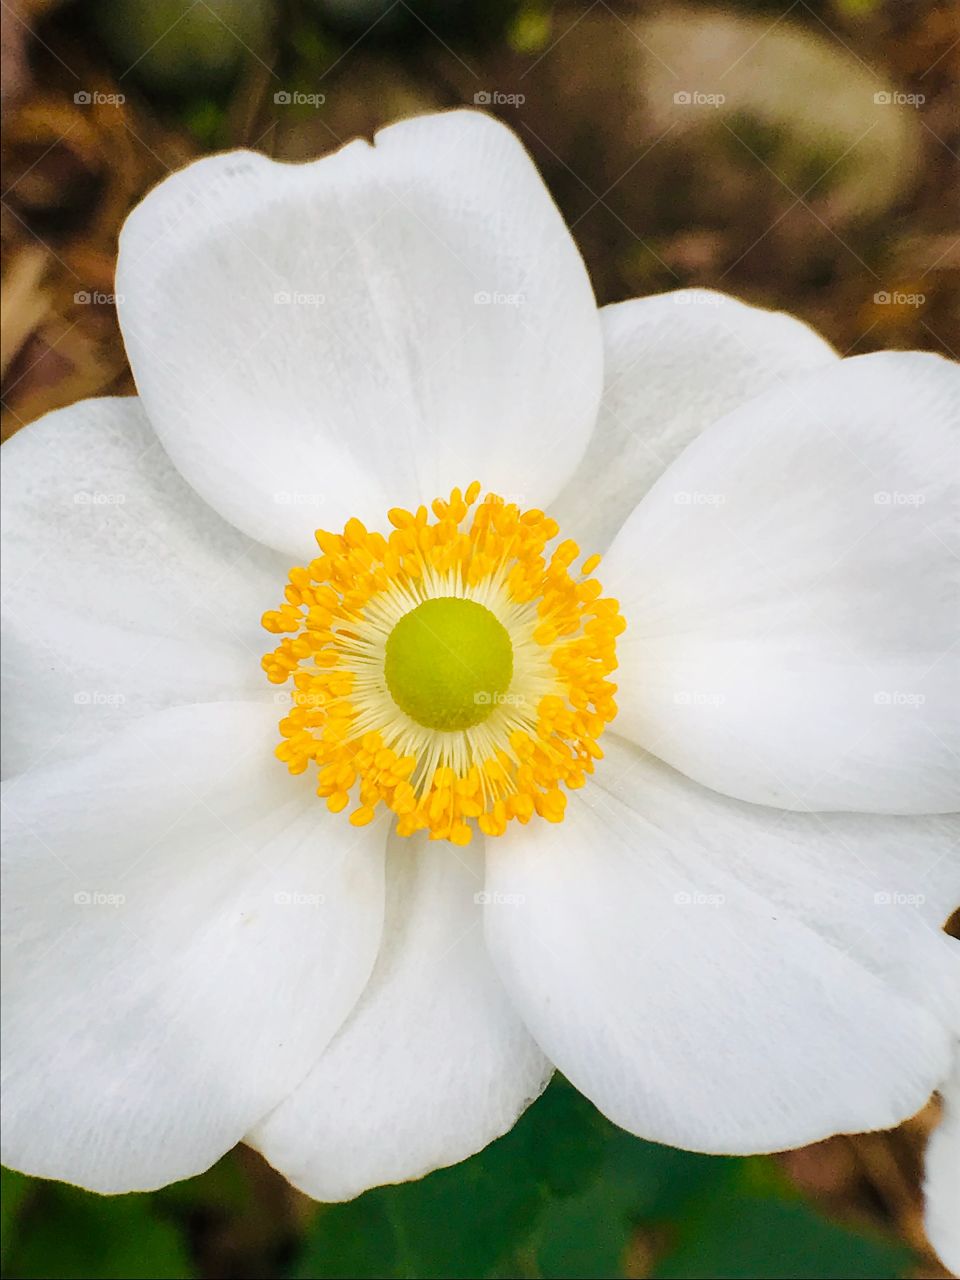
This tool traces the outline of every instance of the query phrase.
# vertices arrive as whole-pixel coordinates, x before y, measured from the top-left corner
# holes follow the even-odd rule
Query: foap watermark
[[[679,706],[710,707],[721,707],[726,701],[725,694],[705,691],[679,690],[674,693],[673,698],[674,703]]]
[[[323,692],[304,691],[295,689],[291,690],[284,689],[275,691],[272,696],[272,701],[276,706],[297,707],[315,710],[325,707],[330,699],[330,695]]]
[[[521,706],[525,704],[526,700],[520,693],[479,690],[474,695],[474,704],[480,706]]]
[[[726,102],[726,97],[723,93],[713,92],[705,92],[698,90],[676,91],[673,96],[674,105],[718,108]]]
[[[497,90],[481,90],[474,93],[473,101],[475,106],[522,106],[527,99],[523,93],[508,93]]]
[[[873,296],[873,300],[876,305],[880,305],[907,308],[919,308],[924,306],[927,300],[925,294],[918,292],[909,292],[895,289],[877,291]]]
[[[916,692],[880,690],[873,694],[873,703],[878,706],[885,706],[919,708],[925,704],[926,698],[924,694]]]
[[[723,493],[695,491],[677,491],[672,498],[675,505],[694,506],[705,506],[716,507],[724,505],[726,501],[726,497]]]
[[[323,505],[324,499],[323,495],[315,492],[293,491],[276,491],[273,495],[273,500],[275,504],[283,506],[306,507],[318,507]]]
[[[126,901],[125,895],[121,893],[109,893],[101,891],[79,891],[73,894],[73,904],[80,906],[106,906],[115,908],[124,905]]]
[[[82,690],[75,692],[73,699],[74,704],[78,706],[97,706],[118,707],[124,705],[126,701],[126,696],[118,692],[95,690]]]
[[[122,493],[112,493],[96,491],[78,491],[73,494],[73,501],[74,505],[93,506],[114,506],[123,505],[126,501],[126,495]]]
[[[728,300],[727,296],[710,290],[694,288],[673,291],[675,292],[663,296],[671,298],[673,305],[680,306],[704,306],[719,307],[724,305]]]
[[[127,101],[124,93],[106,93],[96,90],[79,90],[74,93],[73,98],[74,103],[78,105],[109,106],[121,106]]]
[[[326,301],[325,294],[318,292],[288,291],[279,291],[274,294],[274,301],[275,305],[308,306],[319,307],[324,305]]]
[[[875,105],[884,106],[905,106],[918,107],[923,105],[926,101],[926,96],[921,93],[908,93],[897,90],[883,90],[873,93],[873,101]]]
[[[927,897],[921,893],[906,893],[898,891],[882,891],[873,894],[873,901],[875,905],[890,906],[900,906],[919,907],[924,905]]]
[[[104,305],[115,306],[124,303],[125,299],[124,294],[110,293],[97,290],[78,290],[73,296],[74,305]]]
[[[297,90],[279,90],[274,93],[273,98],[274,104],[280,106],[306,106],[317,108],[325,104],[326,96],[322,93],[305,92]]]
[[[918,492],[888,491],[876,491],[873,496],[874,504],[880,506],[908,506],[919,507],[925,504],[926,498],[925,494]]]
[[[307,906],[316,908],[325,904],[326,898],[323,893],[306,892],[298,890],[281,890],[274,893],[274,904],[282,906]]]
[[[474,902],[478,905],[496,905],[519,906],[526,902],[526,896],[522,894],[506,893],[495,891],[482,891],[474,894]]]
[[[725,896],[721,893],[706,893],[698,891],[681,891],[673,895],[673,902],[677,905],[719,907],[725,903]]]
[[[512,293],[497,291],[490,291],[482,290],[474,293],[474,303],[478,305],[505,306],[511,306],[515,307],[523,305],[526,301],[526,294],[518,292]]]

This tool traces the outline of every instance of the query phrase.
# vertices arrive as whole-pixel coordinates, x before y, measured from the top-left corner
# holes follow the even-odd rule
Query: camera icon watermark
[[[97,290],[78,290],[73,296],[74,305],[114,305],[123,304],[125,298],[123,294],[108,293]]]
[[[95,491],[78,491],[73,494],[73,504],[80,506],[91,506],[102,507],[123,505],[126,501],[126,495],[122,493],[110,493]]]
[[[925,294],[917,292],[911,292],[896,290],[889,291],[885,290],[879,290],[873,296],[873,300],[876,305],[919,308],[925,305],[927,299]]]
[[[317,908],[325,904],[326,896],[322,893],[306,892],[298,890],[279,890],[274,893],[274,904],[284,906],[307,906]]]
[[[907,707],[916,709],[923,706],[926,701],[926,695],[916,692],[882,690],[874,692],[873,703],[878,706]]]
[[[673,94],[673,101],[675,105],[686,106],[705,106],[717,109],[726,102],[726,95],[714,92],[710,93],[697,90],[690,91],[678,91]]]
[[[98,105],[119,106],[125,104],[126,96],[121,93],[104,93],[100,91],[77,90],[73,96],[73,100],[76,105]]]
[[[126,901],[125,895],[121,893],[109,893],[98,891],[78,891],[73,896],[74,904],[80,906],[101,906],[118,907],[124,905]]]
[[[294,291],[282,290],[274,293],[274,304],[280,305],[321,307],[327,302],[325,294],[317,292]]]
[[[907,507],[919,507],[925,505],[926,495],[920,492],[882,491],[876,491],[873,496],[874,504],[880,506]]]
[[[477,106],[522,106],[526,100],[526,95],[519,93],[507,93],[496,90],[481,90],[476,92],[473,97],[473,103]]]
[[[273,95],[274,104],[280,106],[306,106],[317,108],[325,104],[326,100],[326,95],[322,93],[309,93],[296,90],[278,90]]]
[[[474,295],[473,300],[476,305],[503,306],[519,307],[526,303],[526,295],[521,292],[510,293],[499,291],[479,290]]]
[[[725,902],[725,895],[721,893],[706,893],[695,891],[681,891],[673,894],[673,901],[675,905],[688,906],[698,906],[721,907]]]
[[[673,497],[674,504],[681,506],[699,506],[716,507],[724,505],[726,501],[725,494],[717,492],[689,491],[676,491]]]
[[[323,505],[324,497],[321,493],[301,491],[278,491],[273,494],[273,501],[279,506],[291,506],[318,507]]]
[[[727,698],[724,694],[717,692],[690,690],[679,690],[674,693],[673,697],[674,705],[696,707],[710,707],[719,708],[725,704]]]
[[[87,690],[76,691],[73,697],[74,704],[78,706],[101,706],[118,707],[125,704],[127,698],[122,693],[98,690],[91,691]]]
[[[677,291],[671,295],[664,295],[665,298],[670,298],[674,306],[702,306],[719,307],[725,305],[729,300],[727,296],[709,290],[697,289],[686,289]]]
[[[474,704],[480,706],[525,706],[526,699],[521,694],[510,692],[501,692],[485,690],[479,690],[474,695]]]
[[[873,101],[875,105],[897,105],[917,107],[922,106],[926,101],[926,95],[919,93],[907,93],[895,90],[882,90],[873,93]]]

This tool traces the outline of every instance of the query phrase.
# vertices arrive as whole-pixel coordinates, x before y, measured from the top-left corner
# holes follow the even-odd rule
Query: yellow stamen
[[[357,797],[349,821],[357,827],[372,822],[381,803],[396,816],[396,830],[404,837],[425,829],[434,838],[467,845],[475,826],[487,836],[502,835],[510,821],[563,821],[566,789],[580,788],[602,754],[597,740],[616,713],[615,686],[607,678],[616,666],[615,642],[625,626],[616,601],[605,597],[593,575],[600,558],[592,555],[571,575],[581,551],[569,538],[554,546],[558,524],[538,510],[524,512],[490,493],[480,501],[480,484],[476,482],[427,508],[389,510],[390,535],[371,532],[356,518],[348,521],[341,535],[319,529],[315,535],[321,554],[307,566],[292,569],[280,608],[263,615],[264,628],[283,638],[262,664],[271,683],[291,685],[291,707],[280,723],[279,757],[295,775],[317,767],[317,791],[333,812],[342,812]],[[491,613],[507,634],[514,653],[508,690],[495,686],[493,709],[461,728],[434,728],[415,720],[392,698],[385,674],[387,641],[399,622],[427,601],[445,598],[469,600]],[[400,699],[417,714],[417,699]],[[460,713],[459,725],[476,717]]]

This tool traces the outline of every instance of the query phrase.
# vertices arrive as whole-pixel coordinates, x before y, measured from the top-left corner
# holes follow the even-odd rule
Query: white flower
[[[926,1157],[925,1199],[926,1203],[926,1229],[929,1240],[946,1268],[960,1276],[960,1045],[951,1078],[942,1088],[943,1119],[929,1141]]]
[[[279,165],[252,153],[205,158],[161,184],[130,217],[122,237],[117,286],[122,327],[141,398],[86,401],[21,431],[6,448],[8,844],[4,1159],[15,1167],[104,1191],[149,1188],[199,1172],[244,1137],[309,1195],[332,1200],[465,1158],[508,1129],[558,1067],[615,1122],[648,1138],[705,1151],[758,1152],[899,1122],[947,1078],[958,1015],[957,957],[940,926],[957,899],[960,871],[945,813],[957,807],[954,637],[957,569],[948,492],[960,400],[958,369],[932,354],[887,353],[844,359],[799,321],[696,290],[596,309],[581,259],[528,158],[507,129],[473,112],[403,122],[309,166]]]

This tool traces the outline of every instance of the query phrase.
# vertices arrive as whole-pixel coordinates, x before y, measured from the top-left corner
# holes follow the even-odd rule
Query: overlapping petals
[[[958,891],[942,881],[936,864],[953,857],[958,830],[947,819],[791,814],[723,799],[608,734],[604,767],[573,800],[563,825],[554,831],[533,828],[488,844],[487,942],[505,985],[540,1046],[563,1073],[619,1125],[648,1138],[702,1151],[747,1153],[801,1145],[837,1132],[889,1127],[918,1110],[948,1070],[960,982],[959,950],[916,908],[919,900]]]
[[[746,305],[735,298],[705,289],[686,289],[610,305],[599,310],[604,340],[604,388],[597,424],[582,463],[550,509],[564,529],[574,530],[582,546],[604,552],[631,512],[668,467],[702,431],[730,411],[789,378],[837,362],[838,356],[824,339],[795,317]]]
[[[407,1180],[467,1157],[512,1127],[522,1110],[539,1095],[553,1071],[509,1002],[492,965],[483,940],[483,858],[479,848],[455,849],[422,836],[391,842],[388,861],[388,902],[383,945],[376,969],[358,1007],[306,1079],[251,1135],[250,1141],[298,1187],[321,1201],[345,1200],[378,1183]]]
[[[383,829],[344,830],[269,759],[272,708],[248,704],[209,704],[146,716],[84,759],[36,769],[4,784],[4,1162],[31,1174],[60,1178],[103,1192],[151,1188],[201,1172],[235,1144],[255,1122],[295,1088],[353,1007],[369,976],[379,946],[383,915]]]
[[[265,696],[258,663],[263,644],[259,621],[287,567],[282,558],[239,533],[198,497],[173,469],[135,397],[90,400],[53,413],[18,434],[3,448],[3,636],[4,774],[9,775],[93,748],[137,715],[175,705]]]
[[[630,626],[619,644],[619,731],[706,785],[742,799],[788,808],[903,813],[951,812],[960,806],[960,670],[954,653],[960,604],[960,556],[956,520],[960,369],[937,356],[915,353],[881,353],[848,359],[777,386],[709,427],[668,469],[620,531],[604,563],[604,586],[620,599]]]
[[[582,260],[533,165],[511,132],[476,112],[460,112],[403,122],[310,165],[282,165],[250,152],[207,158],[170,177],[132,214],[123,231],[118,271],[121,326],[137,385],[153,424],[183,474],[222,515],[259,540],[299,557],[318,524],[337,529],[353,516],[373,525],[391,505],[412,506],[482,475],[484,485],[529,507],[547,504],[569,477],[587,444],[601,391],[602,353],[596,307]]]

